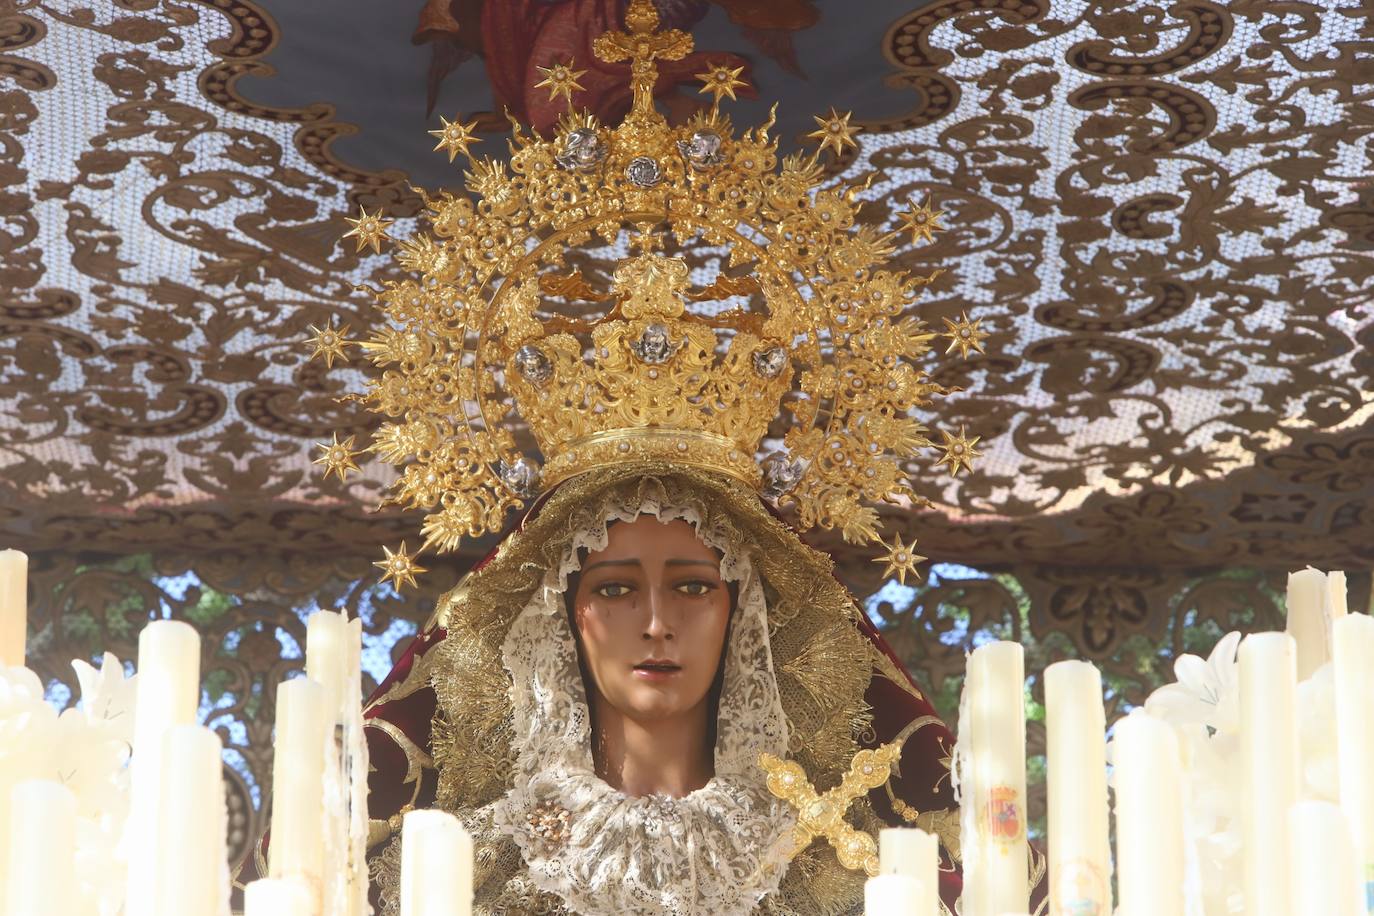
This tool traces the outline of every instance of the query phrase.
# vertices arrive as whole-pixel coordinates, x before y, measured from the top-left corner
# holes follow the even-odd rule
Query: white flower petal
[[[1185,654],[1178,657],[1174,664],[1174,672],[1179,685],[1201,698],[1207,698],[1214,692],[1214,679],[1212,670],[1208,663],[1196,655]]]

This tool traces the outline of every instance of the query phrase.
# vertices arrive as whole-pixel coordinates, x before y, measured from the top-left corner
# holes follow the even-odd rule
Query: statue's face
[[[730,617],[732,597],[725,581],[721,578],[717,553],[698,539],[692,526],[678,519],[665,524],[650,515],[610,526],[607,547],[586,556],[574,598],[574,617],[580,634],[584,661],[595,687],[614,710],[632,719],[644,722],[682,715],[706,701],[719,667]]]

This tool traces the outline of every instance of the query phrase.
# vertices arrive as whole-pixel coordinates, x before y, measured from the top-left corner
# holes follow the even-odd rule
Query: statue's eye
[[[678,590],[690,596],[699,597],[706,595],[715,587],[712,584],[704,581],[691,581],[679,585]]]
[[[621,597],[629,593],[629,587],[623,584],[611,582],[602,584],[595,589],[596,594],[608,598],[614,598]]]

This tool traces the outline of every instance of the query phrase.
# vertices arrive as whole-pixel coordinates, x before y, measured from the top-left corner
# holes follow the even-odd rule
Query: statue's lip
[[[678,663],[667,659],[649,658],[638,663],[634,666],[636,669],[657,670],[680,670],[682,666]]]

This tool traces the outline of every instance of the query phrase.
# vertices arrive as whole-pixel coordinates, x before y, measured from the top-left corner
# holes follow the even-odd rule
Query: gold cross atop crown
[[[612,31],[598,37],[593,43],[593,51],[600,60],[609,63],[631,60],[632,109],[625,121],[626,125],[637,124],[645,126],[664,120],[653,106],[653,95],[657,79],[656,60],[682,60],[694,49],[693,39],[688,33],[675,29],[659,31],[659,15],[651,0],[632,0],[625,14],[626,31]]]

